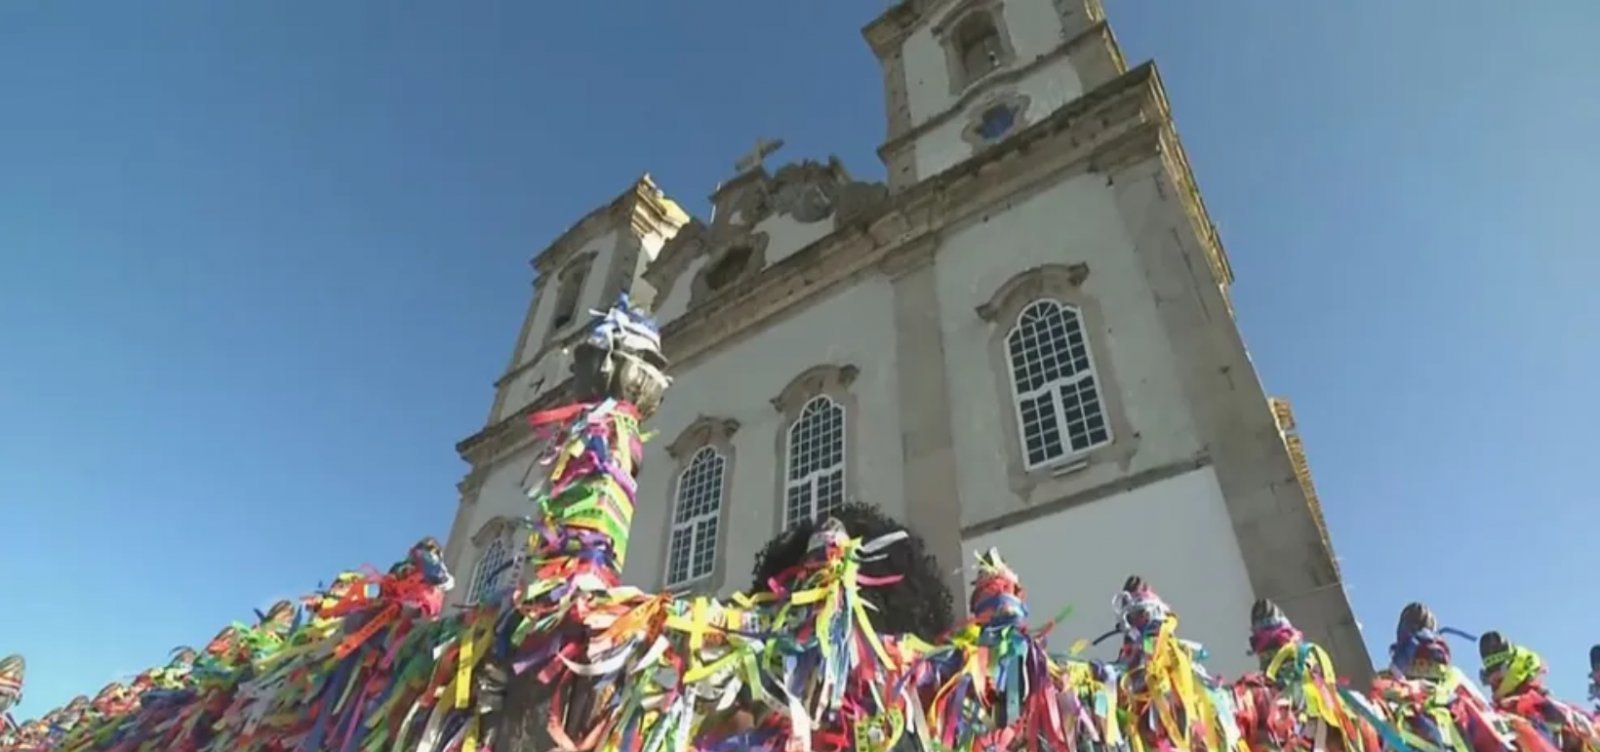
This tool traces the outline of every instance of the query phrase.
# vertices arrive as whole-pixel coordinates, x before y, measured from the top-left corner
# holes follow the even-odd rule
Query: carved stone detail
[[[690,306],[692,307],[757,275],[766,267],[766,251],[770,241],[768,234],[763,232],[744,232],[726,239],[721,247],[712,252],[707,262],[698,271],[691,284]],[[743,265],[732,279],[713,289],[711,276],[730,255],[736,253],[745,253]]]
[[[703,280],[707,272],[730,251],[743,247],[752,252],[746,272],[740,275],[739,283],[760,274],[767,266],[765,254],[769,239],[765,233],[751,231],[756,224],[773,215],[788,215],[805,224],[824,220],[833,215],[837,227],[864,215],[877,214],[888,199],[887,188],[881,184],[853,181],[837,157],[830,157],[826,163],[810,160],[789,164],[770,175],[762,168],[753,169],[723,184],[711,198],[716,208],[714,221],[709,225],[691,220],[664,247],[645,273],[645,279],[657,289],[659,296],[666,296],[683,273],[697,257],[711,256],[691,284],[690,305],[691,310],[714,297]]]
[[[964,141],[974,147],[975,151],[992,146],[1005,137],[1020,131],[1027,127],[1028,122],[1027,117],[1031,101],[1029,96],[1015,92],[1005,92],[994,96],[972,108],[961,136]],[[981,132],[986,114],[997,107],[1004,107],[1012,110],[1014,122],[996,139],[986,138]]]
[[[740,427],[739,421],[729,418],[717,418],[701,415],[684,430],[665,449],[669,456],[680,463],[686,461],[697,451],[704,446],[727,445]]]
[[[772,200],[771,207],[774,214],[792,216],[798,221],[804,223],[818,222],[833,214],[840,189],[850,181],[848,174],[837,157],[831,157],[826,164],[810,160],[786,165],[773,177],[768,187]]]
[[[859,368],[853,364],[836,365],[826,364],[812,367],[793,379],[779,394],[770,400],[775,409],[787,416],[792,420],[807,401],[820,394],[836,394],[846,392],[860,373]]]
[[[497,515],[489,520],[474,533],[470,539],[474,546],[481,548],[487,545],[497,537],[506,536],[515,531],[519,521],[502,515]]]
[[[975,308],[977,315],[985,321],[996,322],[1007,301],[1036,299],[1065,288],[1079,288],[1089,275],[1089,265],[1080,262],[1068,265],[1058,264],[1045,264],[1022,272],[997,289],[991,299]]]
[[[690,219],[676,203],[666,197],[649,176],[645,174],[626,191],[608,204],[593,211],[572,226],[533,260],[534,267],[541,277],[548,276],[556,269],[565,265],[569,256],[578,252],[596,238],[625,222],[636,233],[660,232],[666,235]]]

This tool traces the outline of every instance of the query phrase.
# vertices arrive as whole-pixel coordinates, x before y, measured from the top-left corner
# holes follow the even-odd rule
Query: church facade
[[[569,355],[589,316],[626,290],[659,321],[674,383],[651,425],[625,576],[639,587],[727,593],[748,587],[756,551],[787,525],[852,500],[878,505],[926,539],[961,601],[973,552],[997,545],[1022,577],[1037,612],[1077,607],[1060,632],[1090,637],[1111,627],[1109,599],[1130,573],[1150,580],[1183,617],[1182,634],[1212,646],[1212,665],[1231,676],[1253,666],[1243,649],[1253,599],[1272,597],[1360,683],[1371,665],[1343,588],[1287,402],[1268,400],[1241,340],[1228,296],[1234,275],[1190,171],[1154,64],[1127,67],[1097,0],[905,0],[868,25],[863,33],[882,65],[887,115],[886,184],[857,181],[835,160],[763,166],[764,147],[714,193],[710,220],[691,218],[646,176],[572,227],[537,257],[534,294],[484,428],[457,446],[470,466],[445,556],[461,582],[456,599],[484,598],[514,580],[537,450],[526,417],[563,399]]]

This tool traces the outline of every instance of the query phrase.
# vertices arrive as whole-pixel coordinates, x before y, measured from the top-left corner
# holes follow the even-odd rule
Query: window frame
[[[1082,310],[1078,307],[1050,295],[1033,298],[1012,318],[1012,325],[1005,333],[1007,373],[1021,448],[1024,469],[1029,472],[1071,463],[1114,441],[1115,435],[1107,414],[1103,391]],[[1071,316],[1083,341],[1087,366],[1069,376],[1058,377],[1033,390],[1025,397],[1017,375],[1015,362],[1017,354],[1012,340],[1020,333],[1024,324],[1023,318],[1035,309],[1047,305],[1053,306],[1057,311]],[[1062,387],[1080,384],[1085,381],[1092,382],[1095,400],[1098,404],[1105,437],[1082,448],[1075,447],[1069,425],[1066,404],[1059,391]],[[1059,454],[1034,461],[1028,441],[1027,423],[1023,406],[1024,400],[1035,399],[1049,394],[1054,424],[1063,448]]]
[[[996,415],[1002,424],[998,437],[1002,443],[1008,487],[1026,504],[1042,504],[1085,489],[1108,478],[1105,472],[1093,470],[1102,465],[1128,466],[1142,439],[1129,423],[1120,381],[1115,372],[1115,358],[1107,337],[1107,320],[1098,299],[1084,288],[1090,269],[1085,263],[1049,263],[1023,270],[999,286],[988,301],[976,307],[977,316],[990,327],[988,347],[995,395]],[[1109,439],[1084,451],[1070,452],[1053,460],[1035,464],[1028,461],[1022,429],[1022,417],[1008,345],[1009,336],[1026,308],[1045,297],[1076,310],[1086,343]]]
[[[832,511],[845,503],[845,477],[849,464],[849,444],[845,427],[849,411],[830,395],[823,393],[811,397],[802,405],[798,417],[789,424],[786,430],[786,447],[783,466],[783,492],[780,524],[785,530],[800,522],[800,518],[790,519],[790,493],[796,489],[805,487],[809,492],[809,507],[805,516],[814,523],[823,512],[821,499],[824,480],[837,474],[840,488],[838,501],[825,511]],[[838,411],[837,426],[838,462],[817,466],[798,479],[793,477],[796,461],[796,436],[803,422],[821,414],[823,410]],[[827,404],[814,413],[812,407],[821,403]],[[825,421],[830,419],[824,416],[816,419]],[[829,444],[832,438],[824,438]]]
[[[513,580],[517,577],[518,567],[526,563],[527,553],[526,541],[519,541],[515,535],[521,528],[517,522],[505,517],[496,517],[484,525],[472,539],[476,553],[463,601],[467,606],[480,604],[486,585],[494,584],[497,590],[515,582],[508,583],[503,580],[509,575]],[[491,575],[486,569],[491,552],[499,549],[502,559],[496,565],[499,574]]]
[[[769,233],[756,231],[720,238],[714,250],[704,254],[704,261],[699,267],[690,281],[690,297],[689,306],[693,308],[713,298],[737,289],[744,283],[762,273],[767,266],[766,253],[771,240]],[[734,253],[745,253],[745,260],[738,273],[719,286],[713,288],[710,278],[723,263]]]
[[[826,364],[807,369],[790,382],[771,402],[782,418],[775,432],[774,453],[778,470],[774,474],[774,503],[773,535],[788,530],[788,494],[790,486],[789,475],[792,464],[790,437],[806,407],[819,397],[827,396],[842,413],[840,419],[841,504],[852,502],[859,488],[858,462],[852,461],[851,451],[858,445],[859,403],[850,387],[859,375],[859,368],[849,364],[840,365]],[[813,495],[811,512],[814,516],[816,500]]]
[[[597,254],[592,252],[583,255],[564,266],[552,279],[554,283],[554,297],[544,338],[547,344],[584,317],[580,314],[584,304],[584,291],[590,280],[592,270]],[[565,321],[557,321],[563,306],[564,299],[570,290],[572,304],[569,318]]]
[[[693,421],[670,443],[663,448],[675,463],[670,488],[671,497],[664,506],[667,511],[662,517],[660,532],[662,543],[659,574],[657,581],[659,589],[710,594],[719,591],[726,579],[726,558],[730,537],[730,505],[738,455],[732,439],[739,429],[738,421],[728,418],[701,416]],[[679,491],[682,480],[697,456],[705,449],[713,450],[722,460],[722,484],[720,488],[712,569],[707,575],[676,584],[671,584],[672,535],[677,526],[675,520],[680,499]]]
[[[668,520],[668,534],[666,538],[666,560],[662,577],[664,589],[678,591],[689,589],[717,576],[718,563],[726,535],[723,510],[726,505],[729,463],[727,458],[714,444],[705,444],[696,449],[679,470],[674,483],[674,497]],[[687,500],[684,495],[684,484],[704,456],[717,463],[714,485],[715,500],[711,510],[685,520],[678,520],[679,513]],[[699,525],[708,522],[712,525],[710,561],[705,571],[697,574],[694,570],[700,551],[696,533]],[[685,555],[688,560],[685,564],[686,578],[674,579],[675,548],[674,543],[678,532],[685,532],[689,537],[689,547]]]

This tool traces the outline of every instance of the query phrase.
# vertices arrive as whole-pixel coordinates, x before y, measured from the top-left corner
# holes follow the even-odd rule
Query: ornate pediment
[[[770,174],[763,166],[752,165],[717,188],[711,199],[715,210],[710,224],[691,220],[667,243],[644,274],[664,300],[678,283],[689,284],[690,308],[761,273],[773,257],[768,254],[769,233],[756,227],[771,217],[787,217],[804,226],[832,220],[823,231],[824,235],[856,218],[873,213],[887,200],[888,192],[883,184],[854,181],[836,156],[825,161],[808,160],[787,164]],[[697,258],[706,258],[692,280],[679,279]],[[777,249],[780,256],[795,249]]]
[[[740,427],[739,422],[731,418],[719,417],[709,417],[702,414],[672,442],[664,448],[669,456],[678,461],[687,460],[692,453],[705,446],[726,446]]]

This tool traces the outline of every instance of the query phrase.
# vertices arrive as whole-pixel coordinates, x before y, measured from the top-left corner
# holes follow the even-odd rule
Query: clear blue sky
[[[785,157],[840,155],[859,175],[882,176],[873,151],[884,134],[879,72],[857,29],[884,7],[879,2],[395,3],[9,0],[0,4],[0,492],[0,652],[25,652],[31,665],[24,718],[150,665],[276,597],[299,594],[344,567],[393,562],[418,535],[447,533],[463,468],[451,446],[481,424],[527,303],[530,257],[565,227],[646,170],[693,211],[757,135],[787,138]],[[1410,598],[1430,601],[1449,623],[1470,630],[1500,628],[1546,652],[1561,692],[1578,699],[1588,644],[1600,640],[1600,608],[1592,598],[1597,524],[1591,465],[1600,363],[1592,222],[1600,164],[1599,5],[1581,0],[1513,4],[1491,0],[1170,2],[1107,0],[1130,60],[1159,59],[1197,175],[1239,273],[1235,297],[1253,356],[1273,392],[1294,399],[1350,589],[1376,657],[1383,657],[1396,611]]]

